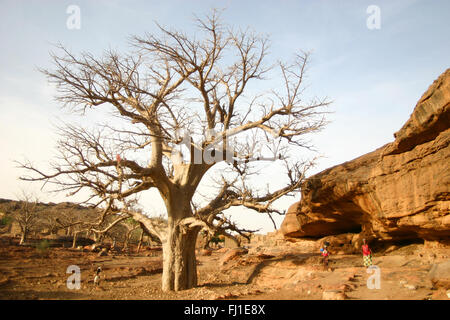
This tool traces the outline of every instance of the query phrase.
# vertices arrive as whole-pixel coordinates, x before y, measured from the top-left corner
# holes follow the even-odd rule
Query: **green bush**
[[[36,246],[36,249],[39,255],[43,256],[48,254],[48,250],[50,246],[50,244],[48,240],[44,239],[45,240],[41,240]]]
[[[6,226],[10,224],[11,224],[12,220],[12,217],[8,216],[5,216],[0,219],[0,226]]]
[[[225,241],[225,239],[218,237],[220,236],[215,236],[213,237],[212,237],[210,241],[215,244],[217,244]]]

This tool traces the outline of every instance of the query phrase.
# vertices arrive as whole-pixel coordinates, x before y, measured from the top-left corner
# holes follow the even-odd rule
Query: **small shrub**
[[[211,238],[210,242],[214,243],[216,245],[219,243],[225,242],[225,237],[221,237],[219,234],[219,236],[215,236]]]
[[[36,249],[38,253],[40,256],[44,256],[48,255],[48,250],[50,246],[50,244],[48,240],[45,239],[41,241],[36,245]]]
[[[0,227],[6,226],[10,224],[11,224],[12,220],[12,217],[8,216],[5,216],[0,219]]]

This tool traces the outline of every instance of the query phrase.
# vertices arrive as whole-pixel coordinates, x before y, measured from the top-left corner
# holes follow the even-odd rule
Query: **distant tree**
[[[126,227],[126,233],[124,237],[123,250],[128,250],[128,245],[133,232],[138,230],[140,227],[139,223],[134,220],[134,219],[130,217],[123,222],[122,221],[122,225]]]
[[[101,243],[105,237],[112,229],[123,221],[129,218],[129,215],[114,211],[107,207],[103,210],[99,210],[99,214],[93,219],[89,219],[77,218],[79,220],[69,225],[70,226],[75,227],[73,234],[73,248],[77,247],[76,246],[76,240],[79,234],[85,233],[94,235],[94,240],[99,243]]]
[[[13,218],[18,224],[20,228],[21,232],[21,236],[19,244],[21,245],[25,244],[29,235],[36,223],[39,213],[37,209],[38,199],[30,193],[23,190],[18,196],[19,204],[18,210],[13,213]]]
[[[60,228],[60,226],[58,222],[58,213],[55,209],[51,209],[47,211],[43,218],[44,218],[46,227],[48,228],[50,234],[54,235],[58,233],[58,231]]]
[[[123,127],[111,121],[92,130],[69,124],[61,126],[59,143],[60,161],[54,165],[53,172],[45,173],[26,161],[21,166],[34,174],[21,178],[30,181],[43,181],[55,184],[58,191],[71,191],[71,196],[83,189],[91,190],[90,200],[104,207],[107,212],[117,214],[119,218],[131,216],[149,233],[159,238],[163,245],[163,290],[182,290],[197,286],[195,246],[198,233],[202,228],[211,233],[226,233],[233,227],[238,234],[249,232],[226,222],[223,211],[232,207],[241,206],[269,215],[284,212],[273,206],[274,201],[299,189],[310,163],[289,156],[289,151],[295,148],[311,148],[302,136],[318,131],[325,125],[324,116],[327,99],[306,99],[302,96],[305,89],[304,80],[309,56],[306,52],[296,55],[291,63],[279,62],[272,66],[267,66],[268,39],[249,30],[236,29],[221,22],[218,11],[202,19],[197,19],[198,32],[193,36],[158,25],[161,36],[150,34],[143,37],[133,37],[131,42],[135,50],[129,54],[120,54],[108,49],[101,58],[89,53],[73,54],[61,45],[62,54],[52,56],[55,66],[54,70],[44,70],[50,81],[56,85],[59,101],[83,115],[88,115],[91,109],[106,108],[122,121]],[[133,209],[129,204],[140,193],[153,188],[159,191],[167,210],[168,220],[164,223],[160,223]],[[285,185],[275,191],[252,185],[251,177],[258,173],[258,162],[275,160],[285,165]],[[214,178],[217,183],[217,193],[208,197],[208,204],[195,204],[193,199],[202,180],[213,167],[217,168]],[[271,75],[278,81],[273,90],[259,90],[258,84]]]

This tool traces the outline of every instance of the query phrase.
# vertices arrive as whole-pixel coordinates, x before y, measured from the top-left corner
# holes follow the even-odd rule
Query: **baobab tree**
[[[228,220],[224,211],[232,207],[242,206],[265,214],[284,213],[273,206],[273,202],[298,190],[311,161],[299,161],[289,155],[292,150],[311,147],[304,139],[305,135],[318,131],[325,125],[324,116],[329,100],[316,98],[306,100],[303,96],[305,88],[304,80],[309,56],[303,52],[294,56],[291,62],[279,62],[268,65],[268,38],[249,29],[237,30],[223,23],[218,12],[214,12],[205,18],[196,18],[197,33],[193,36],[157,24],[158,33],[131,37],[130,53],[119,53],[109,49],[99,58],[88,52],[74,54],[60,44],[58,54],[51,54],[55,68],[43,71],[57,88],[57,100],[71,110],[87,117],[99,109],[108,110],[116,116],[108,123],[89,128],[68,124],[60,127],[58,147],[60,161],[53,165],[53,171],[44,172],[28,162],[21,163],[22,167],[33,173],[21,179],[55,184],[58,191],[71,191],[70,195],[77,194],[80,190],[89,189],[92,195],[87,200],[124,215],[133,217],[146,232],[159,238],[163,245],[163,290],[182,290],[197,286],[195,245],[198,233],[201,229],[233,237],[227,230],[246,233]],[[142,192],[154,188],[159,191],[167,212],[167,220],[160,224],[133,209],[129,202]],[[276,161],[286,168],[286,185],[276,190],[256,188],[251,182],[260,168],[260,162]],[[199,185],[207,173],[218,184],[214,194],[199,202],[194,196],[198,193]],[[278,80],[276,89],[268,90],[266,79]],[[265,177],[261,173],[257,179]]]

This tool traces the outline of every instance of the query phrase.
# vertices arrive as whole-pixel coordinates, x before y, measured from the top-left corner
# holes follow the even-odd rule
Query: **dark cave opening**
[[[393,246],[395,246],[399,248],[414,245],[423,245],[424,243],[424,239],[418,238],[402,238],[404,239],[390,240],[384,240],[372,239],[369,243],[369,244],[374,250],[381,251],[387,250],[389,248]]]

